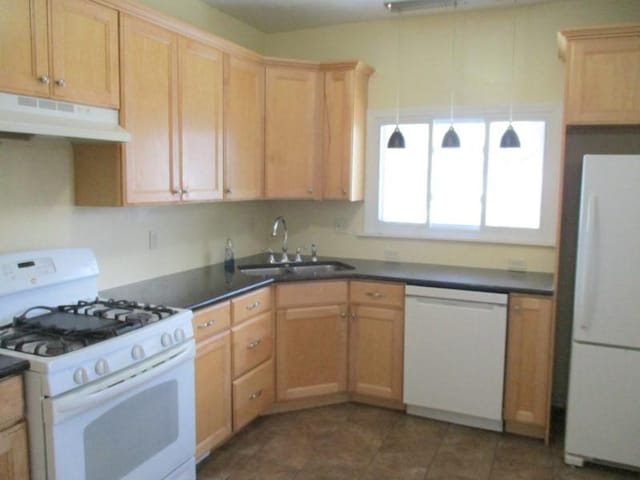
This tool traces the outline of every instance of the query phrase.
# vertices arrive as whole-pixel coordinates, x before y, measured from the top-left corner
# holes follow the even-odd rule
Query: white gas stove
[[[31,363],[25,378],[32,478],[36,480],[110,479],[195,479],[195,465],[193,457],[195,446],[193,348],[192,311],[125,300],[97,299],[98,265],[90,249],[58,249],[0,255],[0,330],[0,353],[25,359]]]

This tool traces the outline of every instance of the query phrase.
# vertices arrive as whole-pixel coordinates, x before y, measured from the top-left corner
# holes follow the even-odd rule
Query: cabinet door
[[[268,66],[266,76],[266,166],[265,197],[270,198],[298,198],[307,199],[320,198],[318,164],[320,157],[321,144],[320,131],[320,93],[321,77],[318,71],[301,68]]]
[[[118,11],[84,0],[51,0],[52,16],[52,59],[53,69],[51,81],[53,96],[60,99],[87,104],[118,108],[119,104]]]
[[[29,480],[29,474],[27,435],[25,422],[20,423],[0,432],[0,477],[4,480]]]
[[[354,71],[337,71],[324,73],[324,92],[325,96],[324,107],[325,112],[323,130],[324,134],[323,145],[323,199],[349,199],[352,150],[352,135],[354,95],[353,81]]]
[[[121,115],[125,128],[131,132],[133,139],[124,146],[125,159],[126,203],[150,203],[180,201],[180,191],[178,155],[177,79],[178,51],[176,35],[166,30],[123,14],[121,48],[123,72],[123,105]]]
[[[552,360],[552,329],[551,298],[511,294],[510,299],[508,325],[506,378],[504,410],[507,431],[529,434],[533,436],[544,437],[548,425]],[[519,425],[525,427],[519,429]]]
[[[566,90],[566,124],[640,124],[640,95],[637,88],[640,83],[640,36],[636,31],[635,35],[607,37],[599,34],[596,38],[581,38],[570,41]]]
[[[224,127],[225,147],[224,162],[225,187],[224,198],[232,200],[244,200],[264,197],[264,131],[265,89],[265,68],[263,63],[226,54],[224,73],[225,78],[224,89]]]
[[[0,90],[22,94],[45,96],[49,95],[50,82],[48,47],[47,9],[47,0],[0,0]]]
[[[359,394],[393,400],[402,401],[402,395],[404,323],[403,310],[358,305],[352,307],[349,347],[349,390]]]
[[[277,312],[277,397],[279,401],[343,392],[347,390],[347,305],[337,305],[282,309]]]
[[[212,449],[231,434],[231,346],[230,333],[226,332],[211,339],[198,343],[195,362],[196,416],[196,458]]]
[[[211,47],[181,37],[180,41],[179,60],[181,155],[181,188],[183,192],[182,199],[196,201],[222,199],[223,149],[222,109],[223,61],[222,52]]]

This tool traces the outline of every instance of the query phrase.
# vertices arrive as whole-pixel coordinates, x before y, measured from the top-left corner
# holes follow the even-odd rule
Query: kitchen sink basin
[[[341,262],[333,261],[328,262],[313,262],[289,263],[277,265],[271,264],[238,266],[238,270],[244,274],[255,276],[277,276],[285,274],[314,275],[355,269],[353,266]]]

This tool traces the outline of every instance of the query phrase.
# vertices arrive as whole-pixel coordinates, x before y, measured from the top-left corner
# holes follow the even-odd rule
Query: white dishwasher
[[[425,287],[407,286],[405,304],[404,401],[407,406],[407,413],[497,431],[503,430],[502,413],[507,307],[508,298],[506,294]]]

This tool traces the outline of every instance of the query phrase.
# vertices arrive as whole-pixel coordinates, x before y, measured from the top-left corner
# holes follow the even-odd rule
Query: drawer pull
[[[347,315],[346,312],[341,312],[340,315],[341,318],[346,318]]]
[[[250,311],[255,309],[259,307],[260,305],[260,301],[257,301],[251,304],[246,306],[246,310],[248,310]]]
[[[215,320],[209,320],[208,322],[202,323],[197,326],[198,329],[205,329],[210,327],[214,325],[215,324]]]
[[[263,392],[263,390],[261,389],[256,392],[251,394],[248,398],[250,400],[254,400],[260,398]]]
[[[261,343],[262,339],[258,339],[252,342],[247,345],[247,349],[254,349],[258,347]]]
[[[383,298],[383,294],[379,292],[367,292],[366,295],[371,298],[374,299],[378,299]]]

